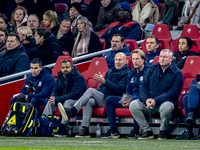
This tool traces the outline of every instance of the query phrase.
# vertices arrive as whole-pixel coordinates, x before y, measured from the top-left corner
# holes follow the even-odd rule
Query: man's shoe
[[[140,139],[153,139],[154,137],[154,135],[152,131],[148,131],[144,132],[140,137],[137,138]]]
[[[118,132],[116,132],[109,130],[108,132],[101,136],[101,138],[119,138],[120,136]]]
[[[131,130],[131,131],[126,137],[126,139],[134,138],[138,138],[139,134],[139,131],[137,130],[133,130],[135,129]]]
[[[158,137],[158,141],[159,140],[167,139],[167,130],[163,130],[162,132],[161,129]]]
[[[58,109],[60,110],[63,120],[66,121],[70,120],[71,116],[72,116],[72,112],[67,108],[64,108],[62,104],[60,103],[58,103]]]
[[[61,125],[61,126],[56,134],[54,134],[54,137],[67,137],[66,125],[65,127]]]
[[[194,133],[192,132],[188,132],[190,131],[186,129],[183,133],[183,134],[177,137],[176,136],[176,140],[189,140],[193,138],[194,137]]]
[[[79,134],[74,137],[80,138],[81,137],[87,138],[91,138],[90,137],[89,129],[87,128],[82,128],[82,129]]]
[[[190,124],[191,125],[195,124],[195,117],[193,112],[189,112],[191,113],[188,113],[188,116],[186,120],[186,124]]]

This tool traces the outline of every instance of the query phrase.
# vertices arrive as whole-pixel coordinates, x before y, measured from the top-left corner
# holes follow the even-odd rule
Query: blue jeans
[[[115,108],[124,108],[120,102],[119,104],[119,102],[121,98],[120,96],[108,96],[106,99],[106,108],[108,116],[108,120],[110,124],[110,130],[115,130],[116,128],[116,122],[115,118],[116,116],[115,112]],[[136,121],[135,120],[134,118],[134,122],[133,127],[135,130],[139,130],[139,127]]]

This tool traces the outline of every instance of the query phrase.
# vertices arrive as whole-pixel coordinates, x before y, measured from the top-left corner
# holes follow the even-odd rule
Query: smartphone
[[[197,89],[200,89],[200,74],[197,74],[196,77],[197,85]]]

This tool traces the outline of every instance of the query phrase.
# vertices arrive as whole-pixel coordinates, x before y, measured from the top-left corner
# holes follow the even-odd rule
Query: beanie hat
[[[81,4],[77,2],[73,2],[75,3],[72,3],[70,8],[74,7],[81,15]]]
[[[120,4],[120,8],[123,8],[128,11],[131,12],[130,4],[126,1],[125,1]]]

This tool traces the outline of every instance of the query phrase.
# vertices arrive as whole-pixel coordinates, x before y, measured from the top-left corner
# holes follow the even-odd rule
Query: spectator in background
[[[99,13],[100,8],[102,5],[100,0],[92,0],[89,5],[88,8],[86,16],[90,22],[91,22],[93,27],[95,27],[96,26]]]
[[[53,0],[51,1],[55,4],[56,3],[64,3],[68,5],[69,7],[70,1],[71,0]]]
[[[17,6],[13,13],[12,12],[12,16],[11,23],[14,25],[16,33],[18,29],[20,26],[25,26],[27,21],[28,15],[27,16],[27,11],[24,7],[20,6]]]
[[[30,14],[28,18],[27,19],[27,25],[32,31],[34,35],[36,30],[39,26],[39,18],[34,14]]]
[[[120,52],[124,53],[126,56],[130,56],[130,52],[129,48],[125,45],[124,44],[124,38],[119,34],[114,34],[111,41],[111,45],[112,51],[108,52],[103,54],[103,57],[106,59],[107,63],[109,69],[113,68],[115,65],[115,61],[114,59],[116,54]]]
[[[55,63],[58,57],[62,55],[63,55],[62,50],[56,37],[52,34],[51,33],[50,29],[44,27],[40,27],[36,30],[35,35],[35,37],[34,38],[36,42],[36,44],[39,44],[39,47],[36,52],[36,56],[34,57],[40,58],[43,64],[43,65],[52,64],[50,63]]]
[[[116,18],[117,18],[117,14],[120,4],[114,0],[101,0],[102,7],[101,5],[100,10],[99,12],[97,24],[94,29],[95,31],[99,31],[105,28],[108,28],[111,23],[117,21]]]
[[[77,24],[78,31],[79,31],[75,41],[71,56],[74,58],[84,54],[92,53],[98,51],[100,51],[102,48],[102,46],[99,40],[99,37],[93,32],[92,25],[88,20],[86,17],[82,16],[78,19]]]
[[[62,50],[68,51],[68,52],[71,57],[71,53],[74,45],[74,37],[72,36],[71,29],[71,23],[69,18],[64,18],[59,25],[57,25],[51,29],[51,32],[57,37],[60,47],[61,45]]]
[[[6,28],[1,28],[0,26],[0,57],[2,57],[6,52],[6,41],[8,37],[8,30],[7,32]]]
[[[148,53],[147,52],[146,57],[147,65],[150,66],[151,66],[155,57],[158,56],[159,56],[160,52],[160,50],[158,50],[159,44],[158,38],[156,36],[152,35],[150,35],[146,40],[146,49]]]
[[[152,1],[154,0],[139,0],[137,1],[135,6],[133,6],[132,11],[132,19],[138,22],[142,28],[146,30],[150,30],[153,31],[153,29],[154,25],[158,23],[159,19],[159,11],[158,6]],[[152,24],[150,25],[147,24]]]
[[[36,45],[35,40],[33,38],[32,30],[27,26],[21,26],[23,27],[19,27],[19,28],[18,32],[17,32],[20,39],[20,41],[25,48],[27,54],[30,60],[30,61],[34,58],[36,54],[36,50],[38,49],[39,45]]]
[[[11,32],[15,32],[15,29],[12,23],[8,22],[8,19],[5,14],[0,14],[0,27],[2,28],[6,28],[9,33]]]
[[[46,27],[50,29],[58,24],[57,16],[55,14],[52,10],[50,10],[46,11],[43,15],[43,20],[41,26],[42,27]]]
[[[122,35],[125,39],[135,39],[137,42],[140,38],[141,34],[141,30],[140,26],[137,22],[133,21],[132,22],[132,17],[131,12],[130,5],[129,3],[125,1],[120,4],[120,8],[118,10],[118,20],[120,21],[115,22],[110,24],[109,29],[100,37],[103,38],[106,40],[106,48],[109,48],[111,44],[110,43],[111,40],[114,34],[118,33]]]
[[[192,40],[188,37],[181,37],[180,39],[179,37],[178,46],[178,50],[179,48],[178,52],[175,52],[173,56],[173,60],[175,64],[176,64],[179,69],[183,69],[186,59],[189,56],[200,56],[200,51],[197,47],[193,46],[193,44]]]
[[[88,7],[88,5],[84,4],[84,0],[70,0],[69,8],[70,6],[71,8],[71,4],[75,3],[79,3],[81,5],[81,9],[80,14],[84,16],[86,15]]]
[[[8,36],[6,43],[6,47],[7,51],[1,58],[0,56],[0,77],[6,76],[11,74],[18,73],[24,71],[29,70],[30,66],[30,62],[25,50],[25,49],[21,43],[20,45],[20,40],[18,35],[14,33],[10,33]]]

